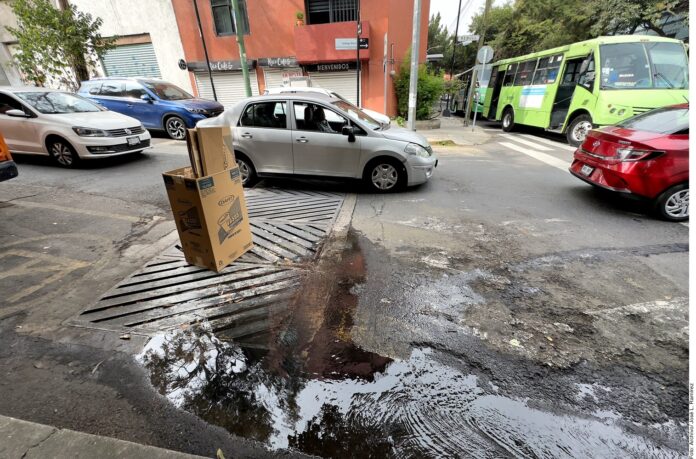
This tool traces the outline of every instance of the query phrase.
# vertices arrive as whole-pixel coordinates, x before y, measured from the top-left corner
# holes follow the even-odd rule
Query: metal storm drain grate
[[[73,324],[107,329],[130,330],[149,334],[205,319],[211,324],[214,330],[224,330],[225,336],[235,338],[251,336],[267,329],[269,313],[286,307],[300,281],[307,264],[315,258],[342,205],[345,195],[341,193],[269,189],[261,188],[246,191],[246,196],[255,248],[220,273],[188,265],[179,249],[172,247],[149,262],[141,269],[118,284],[77,317]]]

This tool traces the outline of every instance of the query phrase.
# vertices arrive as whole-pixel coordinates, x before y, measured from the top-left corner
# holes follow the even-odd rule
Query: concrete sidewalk
[[[92,458],[109,459],[113,458],[186,459],[201,458],[201,456],[195,456],[150,446],[142,445],[112,438],[93,435],[20,420],[0,415],[0,459],[31,458]]]
[[[417,130],[420,134],[426,137],[431,144],[435,144],[439,142],[450,141],[457,145],[470,146],[483,144],[489,141],[493,132],[485,130],[477,125],[474,129],[470,126],[464,126],[464,118],[452,117],[450,118],[441,118],[441,127],[437,129],[427,130]]]

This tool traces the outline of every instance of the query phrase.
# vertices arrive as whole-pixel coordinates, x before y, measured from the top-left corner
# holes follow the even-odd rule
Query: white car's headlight
[[[104,130],[92,128],[80,127],[73,127],[74,132],[79,136],[90,137],[104,137],[108,135]]]
[[[425,158],[430,157],[431,155],[430,151],[417,144],[413,143],[409,143],[405,148],[406,153]]]

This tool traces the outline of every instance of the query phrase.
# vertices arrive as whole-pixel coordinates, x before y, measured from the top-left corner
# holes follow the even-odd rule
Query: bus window
[[[531,84],[533,74],[538,60],[534,59],[523,62],[519,64],[519,68],[514,82],[514,86],[518,86],[527,85]]]
[[[560,54],[552,56],[540,58],[539,63],[532,80],[532,84],[535,85],[551,84],[555,82],[558,75],[559,69],[564,55]]]
[[[568,61],[566,67],[561,84],[563,86],[574,86],[578,81],[579,77],[579,73],[582,61],[581,59],[578,60]]]
[[[684,48],[679,44],[675,43],[657,42],[657,43],[645,43],[653,67],[654,83],[655,88],[673,88],[684,89],[688,88],[688,68],[686,56],[684,52]]]
[[[587,61],[587,66],[585,70],[580,74],[578,81],[578,85],[585,87],[588,91],[592,91],[594,86],[595,76],[595,71],[594,56],[590,55],[583,64]]]
[[[649,88],[653,86],[650,71],[646,50],[641,43],[620,43],[616,44],[601,45],[600,49],[601,65],[601,89]]]
[[[517,63],[511,65],[510,66],[505,75],[503,83],[504,86],[512,86],[514,81],[516,72],[518,65]]]

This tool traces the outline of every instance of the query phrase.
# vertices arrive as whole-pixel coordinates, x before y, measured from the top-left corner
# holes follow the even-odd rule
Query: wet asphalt
[[[41,290],[0,313],[0,365],[4,370],[0,414],[210,456],[220,447],[228,458],[310,454],[325,457],[684,457],[687,450],[687,369],[688,227],[654,220],[646,205],[598,192],[561,170],[505,147],[494,130],[487,144],[475,147],[439,147],[440,164],[431,183],[391,195],[371,195],[352,183],[273,181],[274,186],[359,192],[348,237],[327,240],[320,260],[306,271],[301,290],[286,309],[269,314],[269,329],[240,343],[201,324],[157,335],[143,350],[141,339],[114,352],[108,338],[64,337],[59,325],[39,326],[45,314],[55,323],[80,311],[95,295],[86,288],[62,287],[69,302],[44,294],[44,304],[57,304],[58,311],[43,312]],[[128,179],[127,201],[140,217],[163,215],[163,225],[171,224],[162,209],[163,193],[151,184],[163,168],[185,159],[176,145],[110,168],[96,169],[61,186],[42,162],[29,161],[23,169],[27,177],[47,177],[61,193],[74,193],[94,205],[114,197],[108,187]],[[150,225],[123,227],[99,223],[94,228],[107,238],[100,252],[123,258],[124,249],[156,237]],[[134,257],[127,266],[105,270],[114,280],[144,260]],[[571,153],[559,147],[546,153],[567,161]],[[4,234],[16,234],[19,223],[5,220]],[[90,233],[90,224],[81,221],[81,232]],[[82,267],[70,275],[86,276]]]

